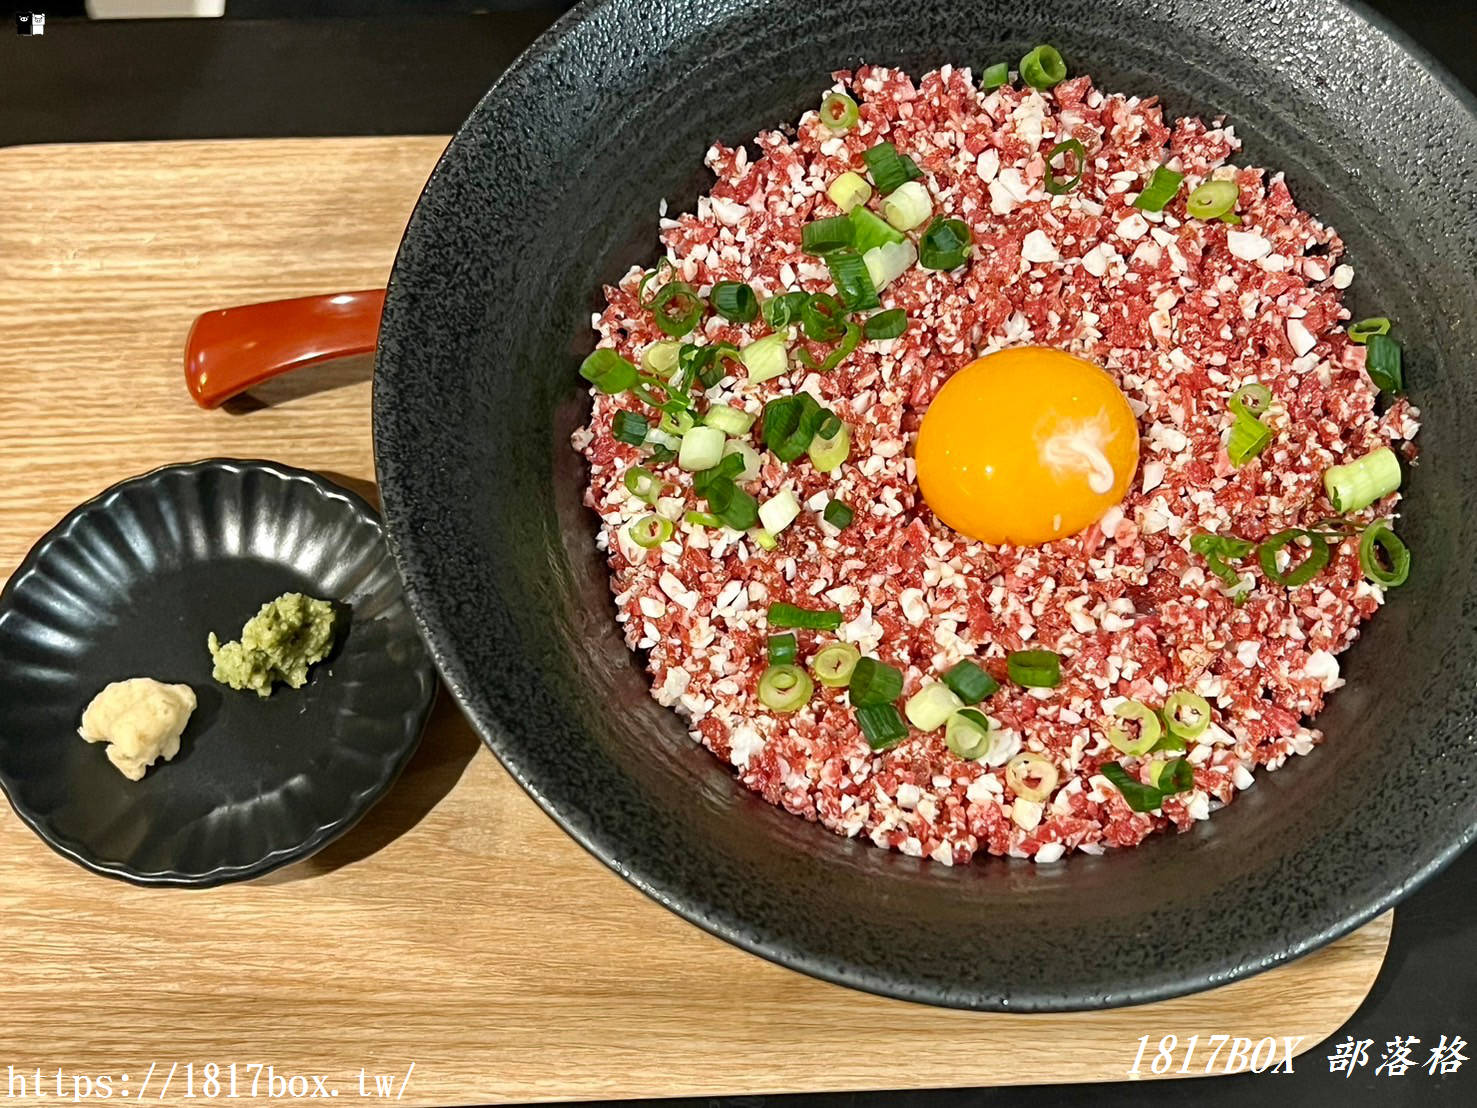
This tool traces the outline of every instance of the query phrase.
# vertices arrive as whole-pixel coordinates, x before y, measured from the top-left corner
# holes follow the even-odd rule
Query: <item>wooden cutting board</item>
[[[114,1096],[225,1098],[233,1061],[239,1100],[315,1090],[314,1075],[345,1104],[375,1100],[375,1074],[407,1105],[1113,1080],[1125,1077],[1146,1034],[1145,1076],[1160,1036],[1296,1037],[1305,1051],[1341,1025],[1369,991],[1388,945],[1390,914],[1318,953],[1252,979],[1154,1006],[1063,1016],[971,1014],[885,1000],[809,979],[728,946],[649,901],[578,848],[519,790],[444,697],[406,775],[360,825],[314,858],[255,883],[205,891],[143,890],[88,874],[52,853],[6,809],[0,815],[0,1060],[1,1080],[47,1083],[109,1076]],[[181,347],[192,317],[210,307],[384,284],[404,222],[445,140],[436,137],[31,147],[0,150],[0,192],[10,208],[0,227],[0,574],[11,573],[35,539],[74,505],[115,481],[166,463],[212,456],[267,457],[319,470],[373,496],[367,359],[348,360],[271,386],[268,405],[229,413],[196,410],[182,386]]]

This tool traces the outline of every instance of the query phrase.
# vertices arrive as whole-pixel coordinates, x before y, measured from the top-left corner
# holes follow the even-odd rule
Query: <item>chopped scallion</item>
[[[1228,409],[1237,416],[1243,415],[1258,420],[1269,408],[1272,395],[1268,387],[1259,383],[1250,383],[1239,388],[1233,393],[1228,402]]]
[[[841,338],[845,331],[845,308],[837,298],[828,294],[821,293],[809,296],[802,306],[800,317],[805,336],[813,341],[824,342],[834,341]]]
[[[879,193],[885,196],[907,181],[921,177],[921,172],[911,159],[899,154],[892,143],[884,141],[863,152],[863,158]]]
[[[796,291],[782,294],[768,299],[764,302],[761,309],[765,323],[774,331],[781,331],[793,323],[799,323],[801,306],[808,300],[808,294]]]
[[[964,707],[964,702],[944,683],[930,683],[925,685],[909,698],[905,705],[904,713],[910,724],[921,731],[932,731],[944,725],[955,712]]]
[[[787,489],[764,501],[759,508],[759,520],[764,529],[776,536],[790,525],[800,514],[800,504],[792,491]]]
[[[802,392],[769,401],[765,406],[763,416],[763,434],[766,447],[785,463],[792,463],[806,453],[812,441],[830,413],[821,407],[809,393]]]
[[[667,380],[678,367],[679,355],[682,347],[678,341],[669,339],[654,342],[643,351],[641,368],[652,375]]]
[[[853,522],[854,516],[853,509],[842,501],[833,499],[826,506],[822,514],[824,521],[839,530],[843,530]]]
[[[845,687],[850,683],[855,666],[860,657],[859,651],[853,646],[847,643],[833,643],[821,649],[811,661],[811,670],[816,680],[828,687]]]
[[[1159,808],[1162,803],[1164,795],[1158,788],[1143,783],[1132,776],[1120,765],[1114,761],[1100,765],[1099,771],[1123,796],[1131,809],[1136,812],[1151,812]]]
[[[1045,174],[1044,185],[1050,195],[1061,195],[1069,193],[1076,189],[1080,183],[1086,168],[1087,155],[1083,145],[1078,139],[1069,139],[1058,143],[1050,149],[1045,158]],[[1059,172],[1054,163],[1059,156],[1071,157],[1069,165],[1064,164]],[[1076,170],[1069,176],[1065,175],[1069,168]]]
[[[640,466],[633,466],[624,474],[624,484],[632,495],[648,504],[655,504],[660,497],[663,483],[649,470]]]
[[[627,390],[637,383],[638,374],[635,366],[612,349],[602,348],[594,351],[582,362],[579,373],[582,377],[593,384],[603,393],[616,394]]]
[[[758,690],[760,702],[773,711],[781,713],[791,713],[797,711],[809,701],[813,692],[813,684],[808,674],[799,665],[789,664],[770,665],[760,678]]]
[[[1191,192],[1187,200],[1187,213],[1196,219],[1209,220],[1219,218],[1231,212],[1239,197],[1239,189],[1234,181],[1220,180],[1210,180],[1204,182]]]
[[[647,549],[654,548],[671,538],[674,528],[672,522],[664,517],[652,513],[636,519],[628,528],[628,534],[637,545]]]
[[[1347,330],[1348,339],[1357,344],[1365,344],[1371,336],[1388,334],[1392,325],[1391,320],[1386,317],[1370,317],[1350,325]]]
[[[657,291],[650,305],[657,326],[665,333],[675,338],[679,338],[691,332],[702,317],[705,305],[692,286],[682,281],[673,280]]]
[[[910,269],[918,259],[918,250],[910,240],[899,243],[885,243],[864,253],[864,261],[875,288],[880,291]]]
[[[677,461],[680,468],[689,472],[695,472],[712,468],[722,460],[726,436],[717,427],[699,426],[692,428],[683,435],[679,449]]]
[[[871,185],[860,175],[852,171],[847,171],[836,178],[827,189],[827,195],[838,208],[847,213],[867,203],[872,194]]]
[[[853,237],[850,244],[865,256],[870,251],[886,244],[901,244],[907,240],[904,234],[891,227],[885,220],[866,207],[860,206],[852,209],[848,217],[853,225]]]
[[[1144,211],[1161,212],[1178,193],[1183,182],[1184,175],[1164,166],[1159,166],[1155,170],[1148,184],[1134,201],[1133,206]]]
[[[732,281],[724,281],[714,284],[711,295],[711,303],[718,314],[733,322],[750,322],[757,317],[759,309],[757,298],[752,288],[747,283]]]
[[[896,745],[907,737],[907,729],[895,707],[890,703],[877,703],[856,708],[855,715],[859,726],[870,748],[875,751],[883,751]]]
[[[841,614],[838,609],[812,610],[785,603],[772,603],[769,607],[767,616],[770,627],[783,628],[796,628],[814,630],[835,630],[842,624]]]
[[[816,470],[823,472],[830,472],[845,462],[849,456],[851,443],[851,431],[849,426],[842,423],[833,435],[823,436],[818,432],[807,448],[809,459]]]
[[[870,340],[885,340],[895,338],[904,333],[908,324],[906,312],[899,307],[878,312],[866,320],[863,329],[865,337]]]
[[[619,441],[632,445],[639,446],[645,443],[650,427],[650,420],[641,413],[622,410],[615,413],[612,423],[612,435]]]
[[[1289,528],[1276,533],[1257,546],[1258,561],[1265,575],[1277,583],[1289,588],[1299,587],[1311,580],[1328,564],[1331,554],[1330,544],[1324,537],[1300,528]],[[1308,539],[1309,545],[1301,562],[1290,563],[1287,571],[1278,568],[1277,554],[1286,548],[1290,554],[1299,549],[1296,545],[1299,539]]]
[[[708,409],[703,418],[703,424],[717,428],[727,435],[734,436],[745,434],[751,429],[756,417],[749,413],[728,406],[714,405]]]
[[[855,237],[855,223],[847,216],[834,216],[813,221],[802,226],[802,252],[817,256],[823,256],[835,250],[852,245]]]
[[[968,760],[976,760],[987,754],[990,746],[989,723],[988,718],[975,708],[962,708],[951,715],[946,722],[945,740],[947,748],[958,757]]]
[[[781,331],[750,343],[741,350],[739,357],[746,369],[748,380],[755,384],[784,374],[789,369],[789,357],[785,334]]]
[[[861,255],[852,247],[845,247],[829,252],[824,259],[838,291],[839,299],[846,310],[852,312],[864,311],[880,306],[878,294]]]
[[[1407,580],[1411,562],[1410,550],[1391,528],[1387,521],[1377,521],[1365,529],[1360,538],[1359,555],[1361,567],[1369,580],[1387,588],[1400,586]]]
[[[925,185],[918,181],[907,181],[897,187],[882,201],[882,214],[887,223],[897,230],[905,232],[922,224],[932,213],[932,200]]]
[[[870,657],[863,657],[856,662],[851,676],[850,693],[852,705],[859,706],[894,702],[902,691],[903,676],[901,670]]]
[[[998,691],[1000,685],[988,672],[974,662],[966,659],[957,663],[945,673],[943,680],[960,698],[966,704],[977,704]]]
[[[984,91],[990,91],[1009,83],[1009,68],[1008,63],[1001,62],[992,64],[983,70],[980,80],[980,88]]]
[[[1227,446],[1228,457],[1234,467],[1239,468],[1259,455],[1272,440],[1272,429],[1254,417],[1238,413],[1233,422]]]
[[[858,104],[848,95],[839,91],[832,91],[823,100],[819,112],[822,123],[831,131],[838,134],[847,132],[855,127],[859,118]]]
[[[1056,687],[1060,682],[1060,655],[1048,650],[1023,650],[1010,653],[1007,657],[1007,669],[1010,679],[1016,684],[1028,687]]]
[[[767,655],[770,665],[794,663],[798,653],[798,641],[796,636],[792,631],[780,634],[770,635],[767,641]]]
[[[964,264],[968,256],[972,238],[969,228],[962,220],[950,218],[936,217],[921,237],[918,249],[919,264],[926,269],[944,271],[955,269]]]
[[[1061,55],[1052,45],[1044,44],[1036,47],[1023,57],[1019,68],[1022,79],[1033,88],[1043,91],[1051,89],[1066,78],[1066,67]]]
[[[715,528],[721,526],[722,522],[717,516],[710,513],[690,510],[684,513],[683,520],[689,525],[708,528]]]
[[[1397,455],[1388,447],[1381,447],[1352,462],[1331,467],[1324,473],[1324,483],[1327,494],[1335,510],[1345,514],[1360,511],[1398,489],[1401,483],[1401,474]]]
[[[1385,334],[1373,334],[1366,339],[1366,354],[1365,365],[1366,371],[1377,388],[1384,392],[1398,394],[1404,391],[1402,349],[1398,341]]]

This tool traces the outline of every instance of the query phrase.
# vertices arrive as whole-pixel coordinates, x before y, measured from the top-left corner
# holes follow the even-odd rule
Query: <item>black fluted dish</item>
[[[374,391],[377,464],[391,540],[437,663],[482,735],[517,780],[583,845],[638,887],[697,924],[752,951],[813,975],[898,997],[970,1008],[1035,1011],[1091,1008],[1159,999],[1239,978],[1305,953],[1379,914],[1468,844],[1477,815],[1477,455],[1469,443],[1477,418],[1477,283],[1477,122],[1471,97],[1377,17],[1333,0],[920,0],[590,0],[559,24],[499,80],[456,135],[415,210],[397,260],[383,322]],[[649,696],[642,669],[624,648],[582,493],[586,475],[567,438],[589,411],[577,370],[602,285],[655,258],[658,202],[686,211],[711,181],[701,157],[714,139],[736,145],[815,106],[833,71],[866,60],[909,69],[1013,60],[1045,40],[1106,89],[1163,97],[1170,115],[1226,116],[1246,142],[1241,162],[1285,170],[1298,204],[1339,228],[1359,275],[1348,301],[1356,317],[1387,313],[1399,322],[1413,398],[1426,415],[1400,526],[1416,566],[1344,660],[1347,681],[1319,720],[1327,745],[1271,775],[1188,834],[1158,836],[1133,850],[1042,866],[993,859],[951,869],[842,839],[754,799]]]
[[[434,672],[407,605],[377,514],[363,499],[315,474],[270,462],[213,460],[164,468],[123,482],[77,508],[37,543],[0,594],[0,784],[18,815],[57,851],[89,869],[142,884],[206,886],[254,877],[311,854],[350,828],[389,787],[414,751],[434,696]],[[340,618],[334,649],[299,690],[280,685],[269,699],[213,682],[207,633],[233,640],[264,602],[292,590],[334,602]],[[156,763],[139,782],[127,781],[107,760],[104,747],[76,735],[82,711],[93,696],[109,682],[139,676],[192,686],[199,702],[173,761]]]

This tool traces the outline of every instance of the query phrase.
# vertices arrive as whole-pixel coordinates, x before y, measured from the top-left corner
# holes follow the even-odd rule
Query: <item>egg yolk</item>
[[[975,539],[994,544],[1035,545],[1070,536],[1091,526],[1124,497],[1133,479],[1138,463],[1138,427],[1132,409],[1111,376],[1093,363],[1063,352],[1041,347],[1016,347],[990,354],[964,366],[945,383],[925,413],[916,442],[917,482],[928,507],[948,526]]]

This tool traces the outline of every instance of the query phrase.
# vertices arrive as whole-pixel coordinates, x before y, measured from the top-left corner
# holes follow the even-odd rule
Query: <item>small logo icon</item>
[[[34,12],[17,12],[16,17],[18,35],[37,36],[44,35],[46,17],[44,13]]]

